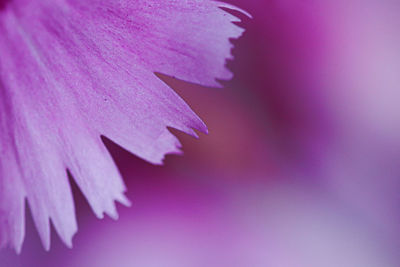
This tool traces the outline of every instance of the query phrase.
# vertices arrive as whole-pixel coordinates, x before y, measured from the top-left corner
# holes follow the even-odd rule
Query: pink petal
[[[121,1],[78,0],[50,1],[12,0],[0,11],[0,157],[0,245],[12,245],[19,251],[22,245],[24,234],[24,202],[27,197],[32,214],[45,248],[50,249],[50,237],[49,218],[65,243],[70,246],[72,237],[77,230],[73,200],[66,172],[68,168],[99,219],[104,213],[117,218],[114,200],[129,205],[129,201],[124,196],[125,187],[117,169],[102,142],[102,134],[147,161],[160,165],[166,153],[179,152],[180,142],[166,129],[170,126],[195,136],[193,128],[204,132],[208,131],[204,124],[181,98],[153,73],[158,72],[208,86],[220,86],[214,78],[229,79],[232,74],[224,67],[226,58],[230,56],[230,37],[238,37],[243,31],[231,23],[238,20],[218,7],[227,5],[212,1],[161,1],[157,0]]]

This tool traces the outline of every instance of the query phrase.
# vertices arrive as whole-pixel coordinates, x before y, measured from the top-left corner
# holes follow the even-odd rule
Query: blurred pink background
[[[117,222],[111,219],[97,220],[79,191],[75,188],[74,193],[77,204],[79,231],[75,237],[73,250],[66,248],[53,230],[51,252],[44,252],[30,216],[27,225],[27,236],[21,255],[17,256],[12,250],[0,251],[0,266],[74,266],[118,267],[133,266],[218,266],[325,267],[395,267],[400,265],[399,242],[400,233],[399,186],[400,178],[399,79],[400,61],[399,4],[389,0],[351,1],[339,0],[316,1],[286,0],[231,0],[253,15],[253,20],[238,14],[244,20],[240,25],[247,30],[242,38],[233,41],[235,60],[227,64],[235,75],[232,81],[224,82],[225,89],[204,88],[165,77],[166,81],[184,98],[208,125],[210,134],[197,140],[175,131],[183,144],[184,156],[168,156],[163,167],[153,166],[128,153],[110,142],[106,142],[126,182],[133,207],[118,206],[120,217]]]

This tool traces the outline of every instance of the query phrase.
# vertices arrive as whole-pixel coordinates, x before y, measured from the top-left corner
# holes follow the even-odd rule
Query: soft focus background
[[[239,14],[247,31],[241,39],[233,41],[235,61],[227,63],[235,75],[232,81],[224,82],[225,89],[204,88],[163,77],[193,108],[208,125],[210,134],[197,140],[175,131],[183,144],[184,156],[168,156],[164,166],[152,166],[105,140],[128,186],[128,195],[133,204],[130,209],[119,205],[120,220],[97,220],[79,191],[75,188],[79,228],[72,250],[65,247],[53,231],[51,253],[44,252],[29,215],[26,241],[19,257],[11,250],[0,251],[0,267],[31,267],[40,266],[81,267],[176,266],[245,267],[249,266],[284,267],[400,267],[400,164],[400,97],[400,35],[399,2],[388,0],[307,0],[229,0],[254,15],[252,20]]]

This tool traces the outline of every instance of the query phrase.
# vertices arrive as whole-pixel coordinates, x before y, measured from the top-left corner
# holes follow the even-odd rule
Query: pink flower
[[[226,58],[230,56],[230,37],[238,37],[243,31],[231,23],[238,19],[218,7],[234,7],[214,1],[183,0],[175,1],[145,0],[128,1],[74,0],[0,0],[0,217],[0,246],[11,245],[20,252],[24,236],[25,199],[27,199],[36,225],[45,248],[50,248],[50,219],[61,238],[70,247],[77,228],[73,200],[66,170],[70,172],[90,204],[97,217],[102,218],[104,213],[116,219],[117,215],[114,200],[129,206],[124,194],[125,188],[119,173],[100,137],[105,136],[140,157],[154,164],[161,164],[166,153],[179,153],[180,142],[166,128],[172,127],[195,136],[193,128],[206,133],[206,127],[181,98],[157,77],[155,73],[171,75],[184,80],[208,86],[219,86],[215,79],[230,79],[231,73],[224,67]]]

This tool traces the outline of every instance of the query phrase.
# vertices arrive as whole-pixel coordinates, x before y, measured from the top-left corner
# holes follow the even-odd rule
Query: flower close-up
[[[109,139],[142,159],[155,164],[161,164],[166,154],[180,153],[180,142],[170,131],[169,127],[196,136],[195,130],[207,132],[206,126],[182,99],[159,78],[161,74],[212,87],[221,87],[217,79],[224,80],[231,78],[231,74],[225,67],[226,59],[231,57],[232,44],[229,39],[239,37],[243,30],[232,23],[239,20],[225,10],[236,8],[217,1],[180,0],[176,1],[138,0],[107,1],[97,0],[82,1],[74,0],[1,0],[0,6],[0,246],[10,245],[20,252],[24,237],[26,204],[30,208],[34,222],[46,250],[50,248],[50,224],[54,225],[56,231],[68,246],[72,246],[72,238],[77,230],[74,202],[71,192],[69,176],[78,185],[97,217],[102,218],[106,214],[117,219],[115,201],[129,206],[129,200],[124,196],[125,187],[117,168],[103,143],[104,139]]]
[[[400,267],[400,118],[399,113],[400,61],[399,2],[391,0],[169,0],[52,0],[0,0],[0,242],[0,267],[249,267]]]

